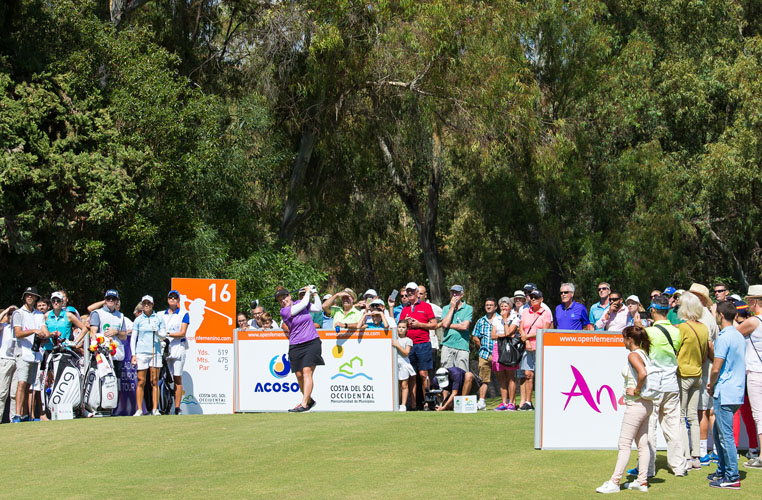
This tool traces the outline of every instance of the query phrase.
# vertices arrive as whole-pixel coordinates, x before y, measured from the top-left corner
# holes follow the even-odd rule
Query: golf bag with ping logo
[[[82,376],[81,367],[82,357],[67,344],[54,346],[43,373],[44,394],[43,401],[43,409],[47,417],[51,418],[59,407],[71,407],[74,412],[79,410],[82,400]]]

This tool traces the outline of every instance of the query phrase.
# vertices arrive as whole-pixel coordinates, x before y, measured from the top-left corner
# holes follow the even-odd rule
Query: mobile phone
[[[389,298],[390,301],[395,302],[398,295],[398,290],[394,289],[390,295]]]

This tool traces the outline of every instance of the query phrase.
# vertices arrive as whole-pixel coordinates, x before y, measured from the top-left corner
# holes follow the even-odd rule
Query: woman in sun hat
[[[751,316],[736,328],[746,339],[746,353],[745,358],[747,382],[746,386],[748,398],[752,411],[752,415],[755,423],[758,436],[758,444],[762,442],[762,285],[753,285],[749,287],[746,299]],[[762,469],[762,461],[758,456],[743,465],[748,468]]]
[[[322,345],[310,313],[321,311],[320,298],[314,286],[308,286],[303,288],[305,292],[303,298],[296,303],[293,302],[290,292],[281,286],[276,290],[275,297],[281,307],[280,314],[283,321],[288,328],[289,348],[288,356],[292,372],[296,374],[300,389],[303,395],[302,400],[298,405],[287,411],[296,413],[309,411],[315,406],[316,402],[311,396],[313,389],[313,376],[316,366],[325,364],[322,355]]]

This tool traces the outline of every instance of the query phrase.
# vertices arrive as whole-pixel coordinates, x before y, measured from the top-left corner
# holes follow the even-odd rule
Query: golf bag
[[[115,374],[111,357],[107,350],[100,347],[95,352],[90,354],[90,361],[85,374],[83,399],[83,405],[85,412],[90,413],[102,412],[103,413],[109,413],[116,408],[118,400],[118,382]]]
[[[158,382],[159,396],[158,409],[162,415],[170,415],[174,407],[175,384],[173,376],[170,371],[168,361],[169,341],[165,341],[165,349],[162,349],[162,365],[160,369]]]
[[[59,406],[70,406],[75,412],[79,409],[82,399],[82,379],[80,366],[82,358],[78,353],[66,346],[55,346],[46,365],[43,377],[44,389],[43,408],[47,417],[51,418]]]

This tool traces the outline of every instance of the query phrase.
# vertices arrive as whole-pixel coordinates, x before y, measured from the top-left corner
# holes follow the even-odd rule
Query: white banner
[[[362,333],[340,334],[330,330],[319,330],[325,366],[315,368],[313,398],[317,403],[315,411],[394,411],[396,394],[393,364],[396,360],[391,343],[392,330],[368,330]],[[301,403],[301,395],[296,377],[291,371],[288,355],[289,343],[284,333],[277,331],[238,331],[236,337],[236,411],[245,412],[285,411]]]
[[[616,449],[625,407],[622,370],[625,366],[628,352],[619,333],[612,333],[545,330],[538,335],[536,367],[536,380],[535,449]],[[663,450],[666,446],[661,429],[657,426],[657,447]]]

